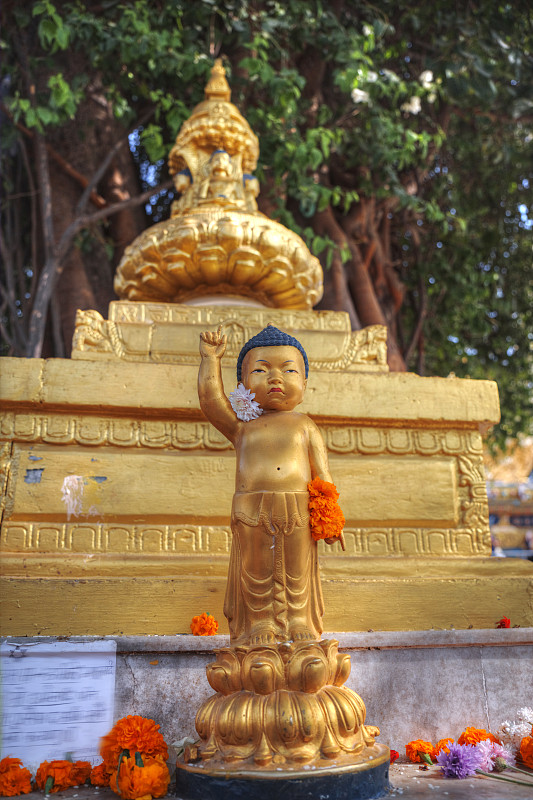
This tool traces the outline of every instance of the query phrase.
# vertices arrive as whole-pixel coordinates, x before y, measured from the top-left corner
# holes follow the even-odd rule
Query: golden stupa
[[[310,310],[321,295],[321,267],[298,236],[256,211],[257,182],[253,175],[258,153],[257,138],[232,103],[222,66],[216,63],[205,97],[181,129],[169,160],[179,196],[169,220],[150,227],[130,245],[118,269],[116,287],[121,300],[111,303],[107,320],[95,311],[79,311],[71,359],[2,359],[0,389],[2,633],[6,635],[142,635],[187,633],[193,615],[209,609],[227,632],[222,610],[231,538],[229,522],[234,475],[232,446],[204,419],[197,396],[199,332],[222,327],[229,341],[222,373],[227,392],[235,387],[234,360],[245,342],[269,323],[297,337],[309,355],[310,373],[303,410],[321,428],[346,519],[345,547],[319,548],[325,604],[324,629],[330,631],[489,627],[505,614],[522,627],[533,624],[532,564],[492,557],[481,437],[499,418],[498,392],[494,382],[388,373],[385,328],[376,325],[353,333],[346,313]]]
[[[183,303],[193,299],[197,302],[223,297],[227,304],[234,297],[247,298],[263,306],[292,309],[311,309],[322,296],[322,271],[318,260],[311,255],[301,238],[283,226],[271,220],[257,210],[258,180],[253,176],[259,153],[259,142],[246,121],[230,101],[230,91],[221,62],[217,59],[205,91],[205,100],[197,106],[180,131],[169,156],[169,169],[180,197],[173,205],[170,219],[151,227],[128,248],[117,271],[115,286],[118,296],[126,300]]]

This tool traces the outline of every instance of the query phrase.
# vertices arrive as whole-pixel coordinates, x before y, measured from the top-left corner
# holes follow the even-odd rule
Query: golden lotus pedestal
[[[186,749],[184,757],[177,761],[176,792],[184,800],[198,800],[246,797],[255,800],[290,793],[291,798],[322,797],[350,800],[383,796],[388,789],[389,748],[374,742],[379,729],[365,725],[366,707],[358,694],[343,685],[350,673],[350,656],[338,653],[338,643],[334,640],[305,641],[247,647],[230,647],[218,649],[216,661],[207,667],[208,682],[217,692],[202,704],[196,715],[196,728],[202,743]]]

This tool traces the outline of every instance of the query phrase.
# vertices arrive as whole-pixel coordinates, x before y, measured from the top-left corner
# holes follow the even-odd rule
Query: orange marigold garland
[[[218,623],[211,614],[204,612],[200,615],[194,616],[190,624],[191,632],[195,635],[203,636],[204,635],[213,635],[217,633],[218,629]]]
[[[532,736],[522,738],[519,753],[522,760],[525,765],[533,770],[533,735]],[[532,730],[532,735],[533,733],[533,728]]]
[[[406,755],[411,762],[418,763],[423,761],[431,764],[434,757],[435,759],[435,749],[431,743],[423,740],[416,740],[409,742],[406,746]]]
[[[79,761],[73,762],[66,760],[54,760],[50,762],[45,761],[41,763],[37,770],[35,781],[36,787],[43,790],[48,794],[58,792],[70,787],[80,785],[86,782],[90,775],[91,771],[91,764],[87,761]]]
[[[31,779],[31,774],[29,770],[23,767],[21,759],[9,757],[5,757],[0,762],[0,796],[11,797],[32,792]]]
[[[96,766],[91,770],[90,779],[90,783],[94,786],[105,787],[109,786],[110,778],[110,772],[107,771],[106,767],[105,762],[103,762]]]
[[[339,494],[334,484],[323,480],[317,476],[307,484],[310,497],[309,504],[311,533],[314,540],[329,538],[337,538],[341,536],[345,523],[345,518],[337,502]]]
[[[152,757],[161,756],[164,760],[168,759],[168,749],[162,735],[159,731],[160,726],[152,720],[138,716],[130,715],[117,721],[110,733],[102,738],[100,744],[100,752],[108,773],[117,768],[121,753],[126,750],[132,753],[139,752],[144,757]]]
[[[479,729],[468,726],[461,734],[457,741],[461,745],[465,744],[476,745],[481,741],[488,740],[495,743],[500,744],[500,740],[492,734],[484,729]]]
[[[163,797],[167,792],[170,779],[168,768],[162,756],[141,758],[138,752],[134,757],[130,756],[122,759],[119,768],[112,773],[109,786],[112,790],[126,800],[150,800]]]

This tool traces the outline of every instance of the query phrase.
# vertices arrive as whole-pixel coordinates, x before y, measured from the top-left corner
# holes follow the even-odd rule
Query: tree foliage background
[[[497,441],[531,431],[533,304],[531,252],[533,161],[533,16],[528,3],[481,0],[423,2],[382,0],[377,4],[363,0],[158,0],[66,2],[5,0],[2,7],[1,154],[2,182],[0,317],[3,355],[68,357],[77,308],[107,311],[115,269],[127,244],[143,229],[166,216],[173,196],[165,160],[181,125],[202,97],[214,56],[223,57],[234,100],[260,139],[261,157],[257,175],[261,182],[260,209],[302,235],[325,270],[325,296],[319,307],[348,311],[354,329],[376,323],[388,325],[390,369],[498,380],[503,411]]]

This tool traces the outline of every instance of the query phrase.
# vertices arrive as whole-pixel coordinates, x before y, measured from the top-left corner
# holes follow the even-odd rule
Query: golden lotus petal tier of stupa
[[[247,303],[268,307],[294,309],[311,309],[320,299],[323,291],[321,266],[298,235],[259,212],[256,201],[260,186],[252,173],[256,166],[259,151],[258,140],[236,107],[229,101],[230,92],[221,62],[217,60],[205,92],[206,98],[182,127],[170,155],[169,166],[179,198],[173,205],[170,220],[156,224],[139,236],[126,250],[115,279],[115,290],[122,300],[187,303],[220,295],[245,299]]]

